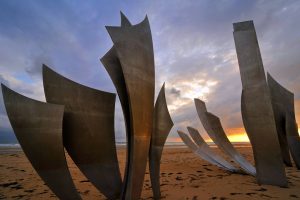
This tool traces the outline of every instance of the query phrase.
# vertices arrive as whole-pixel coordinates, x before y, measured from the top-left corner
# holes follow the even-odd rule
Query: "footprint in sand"
[[[234,196],[235,195],[241,195],[243,193],[230,193],[230,195]]]
[[[13,185],[19,184],[17,183],[19,182],[8,182],[10,183],[6,183],[0,184],[0,187],[5,187],[3,188],[9,187]]]
[[[90,191],[91,190],[87,190],[82,193],[85,194],[85,195],[89,193]]]
[[[264,188],[261,188],[254,191],[262,191],[263,192],[268,190]]]
[[[24,192],[28,193],[32,193],[36,190],[34,189],[32,189],[30,190],[24,190]]]

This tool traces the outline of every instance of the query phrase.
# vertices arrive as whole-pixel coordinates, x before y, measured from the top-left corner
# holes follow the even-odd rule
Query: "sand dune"
[[[257,185],[254,177],[246,175],[234,174],[229,173],[198,158],[191,151],[186,148],[173,148],[167,147],[164,151],[161,166],[161,187],[163,199],[180,200],[231,199],[285,199],[300,199],[300,171],[295,168],[286,168],[289,184],[289,188],[283,188],[272,186],[261,186]],[[2,149],[0,151],[0,199],[56,199],[55,195],[48,189],[31,166],[22,151],[13,149]],[[71,159],[67,157],[70,170],[74,180],[75,184],[83,199],[105,199],[105,197],[93,187],[91,183],[86,179],[74,164]],[[152,193],[148,170],[147,171],[144,184],[144,189],[142,195],[142,199],[152,199]],[[126,153],[124,148],[118,148],[118,156],[122,173],[124,168]],[[247,159],[253,163],[251,148],[237,148]],[[213,150],[219,151],[217,148]]]

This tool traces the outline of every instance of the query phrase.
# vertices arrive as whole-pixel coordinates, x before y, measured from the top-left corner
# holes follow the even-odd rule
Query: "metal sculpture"
[[[1,85],[6,111],[15,134],[25,154],[34,168],[42,179],[55,194],[55,195],[61,199],[71,200],[81,199],[77,192],[68,169],[63,146],[62,129],[64,106],[45,103],[33,100],[23,96],[13,91],[2,84]]]
[[[105,92],[86,87],[61,76],[44,65],[43,70],[44,89],[46,96],[47,102],[64,105],[66,110],[61,110],[60,116],[56,116],[56,120],[63,120],[63,143],[61,137],[54,146],[59,150],[54,152],[50,149],[49,153],[56,155],[62,151],[64,145],[75,163],[87,178],[109,199],[139,199],[141,194],[148,156],[150,157],[150,169],[152,185],[155,198],[160,198],[159,183],[159,163],[166,138],[173,124],[168,111],[163,86],[158,98],[154,109],[154,86],[155,77],[153,47],[150,27],[147,17],[139,24],[133,26],[121,12],[121,27],[106,27],[114,45],[101,60],[116,87],[122,107],[125,120],[127,137],[127,159],[123,184],[121,178],[116,152],[114,129],[114,118],[115,94]],[[62,174],[56,181],[37,170],[46,181],[50,180],[50,186],[58,196],[67,199],[76,199],[80,198],[77,193],[70,190],[72,182],[67,179],[66,174]],[[34,166],[39,167],[38,161],[43,163],[46,156],[32,161]],[[39,125],[40,121],[30,121],[29,125],[35,127]],[[52,112],[42,114],[51,116],[41,119],[46,121],[51,119]],[[26,109],[31,110],[31,103],[24,103]],[[46,135],[39,140],[48,141],[50,136]],[[10,110],[14,110],[18,105],[9,104]],[[55,106],[51,104],[44,104],[48,110]],[[52,126],[56,135],[61,128],[56,130],[56,126]],[[25,152],[27,147],[28,139],[21,138],[25,141]],[[62,167],[63,163],[61,162],[52,165]],[[18,128],[17,132],[27,131]],[[65,159],[65,170],[68,170]],[[59,115],[54,108],[54,114]],[[64,108],[57,105],[57,109]],[[52,173],[55,179],[56,174]],[[23,112],[22,116],[28,112]]]
[[[234,30],[233,34],[236,48],[242,83],[243,88],[242,97],[242,115],[245,128],[252,145],[257,171],[257,179],[259,184],[268,184],[282,186],[287,186],[287,181],[283,164],[280,147],[276,131],[276,127],[269,89],[266,80],[261,57],[253,21],[245,21],[247,22],[233,23]],[[268,145],[266,145],[266,141],[268,141]]]
[[[191,127],[187,127],[188,131],[190,134],[190,135],[194,141],[198,146],[201,149],[210,157],[214,160],[225,169],[232,172],[236,172],[240,173],[241,171],[232,165],[220,156],[211,150],[211,149],[201,136],[197,129]]]
[[[300,139],[299,135],[295,135],[298,134],[298,127],[296,122],[288,113],[285,118],[285,128],[287,133],[291,133],[287,137],[288,142],[292,157],[295,163],[297,168],[300,169]]]
[[[126,134],[128,144],[127,145],[126,163],[124,176],[123,181],[122,194],[124,194],[126,189],[126,187],[128,180],[128,174],[129,170],[131,167],[131,162],[129,158],[129,153],[127,152],[131,152],[131,145],[129,145],[129,140],[130,142],[132,137],[131,134],[130,113],[129,102],[127,92],[126,85],[122,69],[121,64],[117,56],[117,53],[114,46],[100,59],[100,60],[108,73],[117,91],[118,95],[121,105],[125,122]],[[131,26],[131,24],[124,14],[121,11],[121,26],[125,27],[127,26]]]
[[[206,107],[204,102],[198,99],[194,99],[195,104],[198,115],[203,126],[210,137],[218,147],[222,150],[233,160],[247,173],[251,175],[255,176],[256,172],[255,168],[235,149],[227,137],[223,129],[220,121],[219,118],[212,114],[208,112],[207,111]]]
[[[130,26],[129,24],[119,27],[114,27],[106,26],[107,30],[114,44],[114,48],[121,67],[125,82],[128,101],[127,105],[129,110],[130,132],[128,137],[129,153],[128,151],[129,159],[126,169],[126,180],[123,191],[122,198],[127,199],[138,199],[141,194],[146,167],[149,150],[151,135],[153,127],[154,85],[155,78],[154,67],[154,60],[152,38],[147,16],[140,24]]]
[[[177,131],[179,135],[182,140],[193,152],[194,153],[201,158],[206,161],[210,163],[226,170],[228,170],[222,165],[221,165],[213,159],[207,154],[206,153],[203,149],[203,148],[197,146],[187,134],[183,132],[178,130],[179,131]]]
[[[154,197],[154,199],[160,199],[161,195],[160,188],[160,181],[159,177],[160,173],[160,162],[164,145],[168,135],[170,131],[173,126],[173,122],[169,113],[166,100],[165,93],[165,85],[164,83],[159,93],[155,104],[154,113],[153,132],[152,134],[149,155],[149,168],[151,181],[151,185]]]
[[[281,85],[267,72],[267,80],[270,91],[276,126],[278,136],[281,149],[282,157],[283,155],[283,160],[287,166],[293,166],[290,157],[290,150],[292,155],[294,162],[299,169],[300,163],[300,159],[298,151],[300,147],[299,137],[296,124],[294,105],[294,94],[286,89]],[[288,129],[285,127],[292,127]],[[295,142],[291,141],[294,140]]]
[[[44,89],[47,102],[66,106],[63,121],[63,138],[64,144],[69,154],[75,163],[83,173],[91,182],[99,190],[109,199],[115,199],[119,198],[122,185],[115,144],[114,125],[115,94],[92,89],[74,82],[60,75],[45,65],[43,67],[43,75]]]
[[[121,26],[124,27],[132,26],[131,22],[130,22],[126,16],[121,12],[120,11],[121,19]]]

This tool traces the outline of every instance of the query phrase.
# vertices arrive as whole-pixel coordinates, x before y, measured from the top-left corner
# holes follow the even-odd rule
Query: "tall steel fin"
[[[122,190],[122,194],[125,193],[127,187],[128,173],[131,165],[129,157],[129,152],[131,152],[131,147],[130,143],[131,139],[131,131],[130,114],[130,110],[128,97],[126,85],[121,65],[114,46],[112,46],[112,47],[100,60],[103,65],[108,73],[116,89],[121,105],[123,113],[125,123],[126,131],[127,144],[126,149],[127,147],[126,162],[125,171],[123,181]],[[121,26],[125,27],[126,26],[131,26],[131,24],[125,15],[121,12]]]
[[[174,125],[168,110],[165,94],[165,85],[164,83],[159,93],[155,104],[154,113],[154,119],[153,126],[154,124],[151,140],[149,155],[149,167],[150,173],[151,183],[154,199],[160,199],[161,195],[160,188],[160,162],[164,145],[170,131],[173,126]]]
[[[151,135],[153,127],[154,88],[154,79],[155,75],[154,68],[154,60],[152,38],[149,24],[147,16],[144,21],[137,25],[122,27],[106,27],[114,44],[117,56],[120,62],[126,86],[128,98],[130,114],[130,129],[131,127],[130,138],[128,145],[130,146],[129,159],[130,166],[126,169],[128,170],[127,174],[126,187],[122,199],[139,199],[141,194],[146,167],[149,150]]]
[[[286,132],[292,134],[287,136],[288,142],[292,157],[294,161],[297,168],[300,169],[300,138],[298,134],[298,127],[296,121],[291,116],[287,114],[285,120],[286,123],[285,124]]]
[[[296,139],[300,137],[299,136],[297,129],[295,113],[294,102],[294,94],[285,88],[281,85],[267,72],[267,80],[270,91],[272,103],[275,119],[277,132],[281,149],[282,157],[283,155],[283,160],[287,166],[293,166],[290,157],[290,152],[297,167],[299,168],[300,164],[300,154],[298,151],[300,148],[300,142],[296,142],[300,140],[300,139]]]
[[[234,31],[233,33],[237,55],[241,77],[243,90],[242,96],[243,96],[241,104],[243,108],[242,111],[243,122],[245,123],[245,128],[253,148],[254,156],[257,172],[257,180],[259,184],[266,184],[282,186],[287,186],[287,181],[280,148],[272,106],[270,92],[266,80],[261,56],[253,21],[246,21],[233,24]]]

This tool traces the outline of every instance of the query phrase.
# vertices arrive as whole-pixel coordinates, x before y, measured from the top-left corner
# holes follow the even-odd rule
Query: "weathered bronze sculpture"
[[[259,48],[253,21],[247,21],[233,24],[234,30],[234,38],[238,60],[243,88],[242,95],[242,117],[246,131],[253,147],[254,157],[256,165],[258,183],[263,184],[268,184],[282,186],[287,186],[287,181],[283,164],[278,137],[277,138],[276,126],[272,106],[270,92],[266,80]],[[266,141],[268,141],[268,145],[266,145]]]
[[[64,106],[36,101],[23,96],[11,90],[5,86],[1,85],[5,105],[8,116],[16,136],[25,154],[38,174],[47,185],[53,191],[55,195],[61,199],[72,200],[81,199],[77,192],[68,169],[63,146],[62,129]]]

